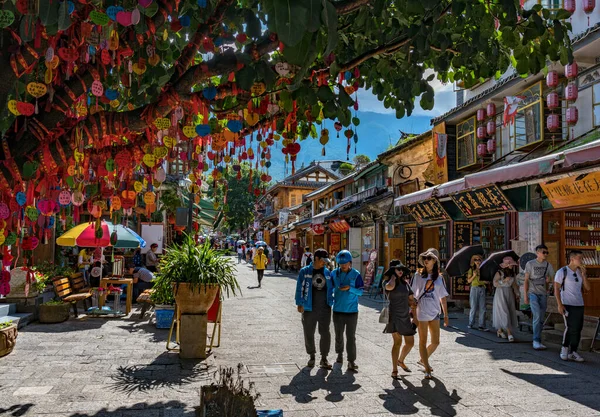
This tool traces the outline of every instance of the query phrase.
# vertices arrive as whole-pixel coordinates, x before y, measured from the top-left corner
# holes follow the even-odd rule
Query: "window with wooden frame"
[[[594,127],[600,127],[600,81],[598,81],[592,86],[593,110],[593,119]]]
[[[476,164],[477,160],[476,153],[476,118],[474,116],[457,125],[457,170],[465,169]]]
[[[543,126],[544,102],[542,95],[542,84],[541,81],[526,89],[517,95],[525,98],[520,103],[515,118],[513,126],[515,141],[515,149],[520,149],[539,142],[543,141],[544,137],[544,130]]]
[[[297,205],[297,195],[294,193],[292,193],[290,197],[291,198],[290,205],[290,206],[294,207],[293,206]]]

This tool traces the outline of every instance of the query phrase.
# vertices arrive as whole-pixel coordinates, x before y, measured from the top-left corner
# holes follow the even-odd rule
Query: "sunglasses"
[[[482,262],[482,259],[475,259],[474,262]]]
[[[542,254],[547,255],[550,253],[547,251],[542,251]]]
[[[431,256],[425,256],[423,259],[427,261],[435,260],[435,258]]]
[[[573,275],[575,279],[575,282],[579,282],[579,281],[578,277],[576,273],[573,274]]]

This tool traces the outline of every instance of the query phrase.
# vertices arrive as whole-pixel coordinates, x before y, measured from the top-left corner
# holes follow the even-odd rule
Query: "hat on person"
[[[313,255],[316,259],[317,257],[325,261],[325,263],[329,263],[330,262],[329,258],[329,254],[326,249],[320,248],[315,251]]]
[[[482,260],[483,262],[483,256],[479,254],[476,254],[472,256],[470,260],[470,265],[473,265],[476,258],[478,258]]]
[[[507,256],[503,258],[502,262],[499,266],[501,267],[499,268],[507,268],[512,267],[517,265],[517,264],[513,258],[509,256]]]
[[[264,251],[264,248],[261,246],[256,249],[259,251]]]
[[[433,248],[429,248],[424,252],[419,255],[419,264],[423,265],[424,267],[424,258],[428,257],[429,256],[435,259],[438,264],[439,264],[439,253],[437,249]]]

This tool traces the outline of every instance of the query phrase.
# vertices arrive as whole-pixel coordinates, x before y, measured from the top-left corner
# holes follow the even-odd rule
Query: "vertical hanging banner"
[[[447,148],[448,136],[446,133],[445,122],[443,122],[433,127],[433,149],[435,157],[435,164],[433,164],[434,172],[434,182],[437,184],[442,184],[448,181],[448,167]]]

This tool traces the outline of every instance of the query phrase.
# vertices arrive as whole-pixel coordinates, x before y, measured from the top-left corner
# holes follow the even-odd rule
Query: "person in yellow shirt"
[[[255,256],[254,255],[253,264],[255,265],[257,272],[258,284],[257,288],[261,288],[261,282],[263,278],[264,274],[264,270],[265,270],[268,264],[268,259],[264,252],[264,247],[259,247]]]
[[[489,331],[485,324],[486,320],[486,283],[480,280],[480,266],[483,260],[482,255],[473,255],[471,259],[471,267],[467,273],[467,280],[470,285],[470,311],[468,329],[478,329],[485,332]],[[478,311],[479,317],[479,326],[475,327],[475,316]]]

